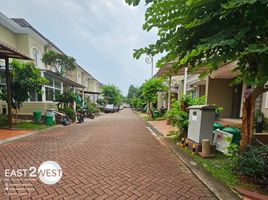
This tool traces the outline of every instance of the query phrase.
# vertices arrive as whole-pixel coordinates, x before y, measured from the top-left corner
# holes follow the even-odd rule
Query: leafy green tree
[[[51,51],[49,51],[43,55],[42,62],[46,65],[44,66],[49,66],[53,68],[54,69],[56,73],[63,75],[68,71],[72,71],[76,69],[76,65],[75,60],[74,58],[61,53],[59,53],[49,50]]]
[[[136,97],[136,95],[138,88],[133,85],[129,85],[131,86],[129,87],[127,97],[129,100],[135,97]]]
[[[74,104],[72,103],[76,100],[76,96],[77,96],[75,92],[74,92],[70,89],[65,89],[62,94],[58,93],[55,94],[55,102],[57,102],[57,104],[58,110],[63,109],[65,109],[70,104]]]
[[[208,1],[180,0],[154,0],[145,2],[150,3],[145,14],[145,23],[142,28],[148,32],[155,27],[158,31],[158,38],[155,43],[135,51],[134,57],[138,58],[143,54],[155,55],[166,51],[166,55],[158,61],[158,66],[161,66],[172,61],[174,69],[179,69],[184,66],[190,66],[190,70],[193,71],[203,66],[208,68],[206,75],[217,69],[222,64],[226,62],[238,61],[235,71],[236,70],[240,72],[233,83],[245,83],[252,90],[248,90],[243,101],[242,134],[241,146],[243,147],[249,142],[253,135],[254,112],[255,100],[259,95],[268,90],[264,86],[268,79],[268,20],[267,15],[268,11],[267,0],[212,0]],[[126,0],[127,4],[138,5],[139,0]]]
[[[11,104],[12,108],[16,111],[15,118],[16,120],[17,118],[17,111],[22,107],[23,103],[23,102],[27,101],[30,97],[30,93],[34,92],[41,93],[41,86],[47,83],[47,79],[41,77],[41,73],[40,70],[35,67],[34,63],[30,62],[24,63],[14,60],[13,60],[10,65],[11,69],[11,97],[12,101]],[[3,91],[2,95],[2,99],[7,100],[7,98],[6,91]]]
[[[163,80],[158,78],[152,78],[152,79],[145,81],[145,82],[142,86],[141,91],[142,89],[142,95],[144,99],[147,103],[148,107],[148,111],[151,118],[153,118],[153,113],[151,105],[151,103],[155,103],[157,100],[157,96],[158,92],[161,92],[166,90],[168,88],[163,84]]]
[[[110,85],[104,85],[102,88],[102,93],[105,100],[110,104],[115,104],[115,105],[123,103],[122,102],[122,96],[121,92],[119,88],[112,84]]]
[[[97,100],[97,104],[101,106],[104,106],[108,103],[106,99],[103,99],[101,98]]]

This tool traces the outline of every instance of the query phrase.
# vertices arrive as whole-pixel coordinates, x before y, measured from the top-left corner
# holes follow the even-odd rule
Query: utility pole
[[[145,61],[147,64],[151,64],[151,77],[152,79],[154,74],[153,73],[154,64],[154,60],[152,55],[147,55],[145,59]]]

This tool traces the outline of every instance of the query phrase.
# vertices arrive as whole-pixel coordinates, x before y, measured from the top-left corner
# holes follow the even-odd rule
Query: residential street
[[[62,167],[63,173],[63,177],[57,184],[52,186],[41,183],[37,179],[29,180],[20,179],[19,183],[31,183],[35,191],[30,192],[30,195],[20,196],[14,195],[11,199],[59,199],[175,199],[217,199],[213,195],[184,165],[169,149],[158,141],[148,130],[145,123],[132,111],[125,109],[119,113],[109,114],[99,117],[94,120],[89,120],[82,124],[75,124],[71,126],[58,128],[49,131],[45,131],[12,143],[0,146],[0,161],[1,184],[0,199],[9,199],[4,190],[4,184],[11,183],[4,176],[4,169],[14,169],[23,168],[28,169],[32,166],[38,167],[43,162],[49,160],[56,161]]]

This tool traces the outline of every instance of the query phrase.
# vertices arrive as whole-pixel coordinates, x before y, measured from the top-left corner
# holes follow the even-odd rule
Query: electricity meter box
[[[214,106],[202,105],[197,105],[189,107],[189,121],[188,134],[188,138],[194,142],[201,144],[203,139],[209,139],[211,145],[213,142],[213,124],[215,120],[215,108]]]

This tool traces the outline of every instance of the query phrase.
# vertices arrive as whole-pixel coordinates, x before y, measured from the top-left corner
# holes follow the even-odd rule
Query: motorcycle
[[[83,108],[82,112],[84,113],[85,118],[95,119],[93,118],[95,118],[95,114],[91,112],[89,112],[87,108]]]
[[[83,111],[79,110],[78,112],[77,110],[77,119],[79,123],[83,123],[84,122],[85,114],[84,115]]]

